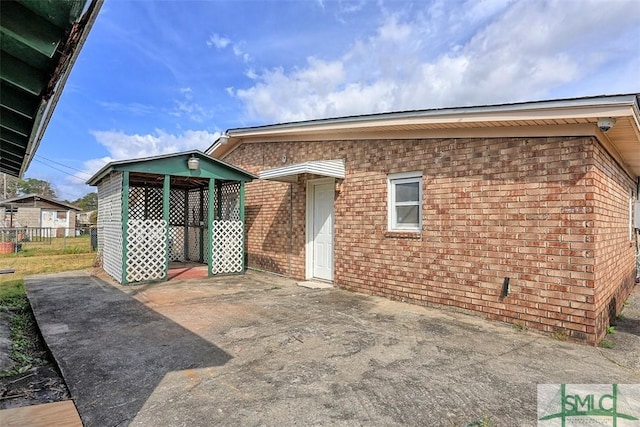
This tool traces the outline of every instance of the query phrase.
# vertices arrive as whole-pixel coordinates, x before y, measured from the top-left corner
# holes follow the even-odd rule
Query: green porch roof
[[[0,171],[20,178],[28,167],[39,145],[70,71],[104,0],[1,0],[0,6]]]
[[[212,158],[198,150],[130,160],[115,161],[106,165],[87,181],[87,185],[98,186],[102,180],[112,172],[122,172],[126,171],[137,174],[138,178],[145,181],[145,185],[154,185],[144,176],[153,175],[161,177],[167,175],[186,178],[184,184],[188,186],[189,179],[193,183],[198,180],[209,179],[246,182],[258,178],[255,175],[217,159]],[[193,157],[197,158],[200,163],[195,171],[188,168],[188,160]],[[159,180],[156,186],[161,186],[163,181]]]

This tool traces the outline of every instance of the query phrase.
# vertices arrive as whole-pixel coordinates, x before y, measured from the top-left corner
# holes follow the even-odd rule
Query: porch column
[[[242,224],[242,246],[243,250],[242,251],[243,255],[242,260],[242,272],[246,272],[247,258],[247,253],[245,247],[245,211],[244,213],[245,207],[245,181],[240,181],[239,196],[239,219]]]
[[[127,248],[128,236],[129,201],[129,171],[123,171],[122,192],[122,210],[121,214],[122,240],[122,278],[121,282],[124,286],[128,284],[127,276],[128,270],[127,268],[128,254]]]
[[[209,236],[207,240],[209,256],[208,259],[208,275],[213,277],[213,266],[214,258],[215,254],[213,254],[213,240],[215,237],[213,232],[214,210],[215,204],[215,200],[217,196],[215,189],[216,183],[215,179],[209,179],[208,186],[209,197],[208,198],[208,206],[207,225],[206,229]]]
[[[170,202],[170,175],[165,175],[163,185],[163,220],[165,223],[165,269],[164,280],[168,280],[169,258],[169,224]]]
[[[190,260],[189,251],[190,250],[189,245],[190,230],[189,229],[189,190],[184,190],[184,212],[183,210],[184,218],[184,224],[183,228],[184,238],[183,247],[185,260]]]

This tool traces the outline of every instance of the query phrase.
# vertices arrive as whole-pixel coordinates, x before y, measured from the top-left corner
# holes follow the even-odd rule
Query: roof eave
[[[286,137],[290,139],[294,136],[315,135],[319,138],[327,137],[340,138],[348,131],[361,130],[374,127],[379,128],[402,125],[429,124],[445,124],[450,127],[456,127],[460,124],[501,122],[505,125],[496,126],[496,132],[506,128],[507,124],[529,120],[551,120],[559,118],[584,118],[608,117],[633,116],[635,121],[639,124],[638,115],[639,96],[635,94],[625,94],[557,100],[484,106],[451,108],[376,114],[315,120],[293,123],[288,123],[246,128],[228,129],[229,142],[221,145],[218,140],[206,152],[217,158],[227,156],[236,146],[245,141]],[[589,134],[596,134],[596,121]]]
[[[71,52],[70,58],[62,56],[58,65],[62,69],[53,75],[48,85],[53,84],[54,88],[48,99],[43,98],[40,102],[37,113],[25,151],[25,155],[18,176],[20,178],[24,175],[35,155],[50,121],[56,106],[66,84],[67,80],[102,6],[104,0],[92,0],[87,10],[80,20],[73,25],[71,32],[72,35],[75,28],[80,28],[80,33],[78,39],[74,40],[70,37],[67,43],[76,44],[70,46]]]

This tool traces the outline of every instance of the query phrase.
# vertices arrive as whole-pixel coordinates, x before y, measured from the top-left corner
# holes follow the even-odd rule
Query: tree
[[[5,173],[2,173],[2,181],[0,185],[2,185],[0,199],[10,199],[18,196],[19,195],[21,180]]]
[[[56,193],[54,189],[51,184],[47,181],[32,178],[28,178],[21,181],[19,188],[20,193],[24,195],[33,194],[53,199],[57,198],[56,197]]]
[[[90,211],[96,210],[98,205],[97,196],[97,192],[92,192],[85,195],[85,196],[74,201],[72,204],[80,208],[85,212]]]

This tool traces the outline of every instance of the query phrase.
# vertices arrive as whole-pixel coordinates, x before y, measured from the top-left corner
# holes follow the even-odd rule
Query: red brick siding
[[[244,144],[224,159],[251,172],[282,166],[283,155],[287,164],[320,159],[346,158],[346,176],[335,202],[335,253],[334,282],[343,288],[425,305],[438,304],[477,312],[488,318],[520,324],[547,332],[561,331],[574,338],[595,343],[606,325],[599,319],[613,294],[623,299],[635,266],[627,228],[620,224],[628,209],[626,192],[633,184],[592,138],[490,139],[349,141]],[[305,235],[306,177],[302,175],[294,185],[257,181],[247,185],[247,236],[250,266],[303,279],[305,274]],[[423,226],[421,234],[387,232],[387,174],[422,170],[423,182]],[[510,277],[510,292],[506,298],[499,297],[504,277]],[[614,235],[602,237],[599,228],[610,226],[619,231]],[[616,206],[614,224],[609,216],[607,202]],[[602,190],[612,186],[606,177],[620,187],[615,194]],[[615,260],[620,263],[614,273],[606,267]],[[604,279],[611,292],[601,292]],[[607,262],[595,257],[602,253]]]
[[[594,267],[595,295],[595,308],[596,328],[599,340],[606,334],[605,328],[612,323],[635,284],[636,266],[634,251],[636,244],[636,234],[634,229],[630,240],[629,223],[629,198],[631,193],[635,201],[636,189],[635,181],[626,174],[604,150],[601,146],[597,145],[593,153],[595,166],[594,183],[596,190],[594,196],[594,210],[596,217],[595,227],[597,231],[595,238],[596,263]]]

